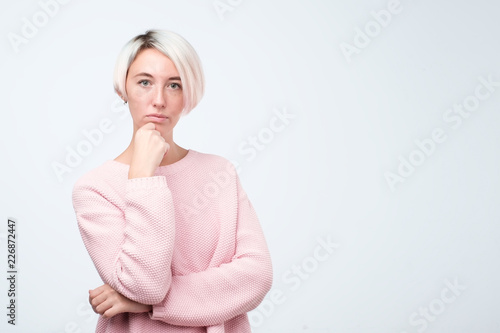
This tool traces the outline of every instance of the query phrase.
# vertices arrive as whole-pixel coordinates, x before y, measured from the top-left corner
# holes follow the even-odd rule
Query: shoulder
[[[196,161],[196,166],[204,169],[208,171],[222,172],[223,171],[228,173],[232,175],[236,175],[236,168],[234,164],[228,159],[222,156],[210,153],[201,152],[193,150],[190,150],[190,153],[192,153],[193,157]]]
[[[104,193],[108,191],[113,189],[116,185],[116,181],[122,172],[126,172],[126,165],[120,163],[112,160],[107,160],[97,167],[88,171],[77,179],[73,186],[73,195],[78,192],[91,189],[95,191]]]

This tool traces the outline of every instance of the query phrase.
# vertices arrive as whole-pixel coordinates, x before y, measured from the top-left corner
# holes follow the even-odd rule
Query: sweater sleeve
[[[242,188],[237,175],[238,204],[236,238],[236,249],[231,261],[223,264],[218,267],[211,267],[204,271],[181,276],[173,276],[170,289],[165,299],[160,303],[153,306],[153,310],[149,314],[151,319],[158,320],[174,325],[183,326],[209,326],[218,325],[247,312],[257,307],[271,288],[273,277],[271,259],[265,239],[255,211]]]
[[[80,232],[86,248],[103,282],[108,284],[119,293],[130,299],[143,304],[155,304],[164,299],[170,286],[171,278],[171,263],[175,234],[175,217],[172,196],[164,175],[126,180],[124,201],[120,204],[115,190],[104,182],[77,182],[73,189],[72,200]]]

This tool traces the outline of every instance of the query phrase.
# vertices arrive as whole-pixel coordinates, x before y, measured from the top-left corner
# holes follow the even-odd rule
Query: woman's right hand
[[[135,313],[142,313],[152,311],[152,306],[139,303],[129,299],[117,292],[107,284],[105,284],[93,290],[89,290],[89,302],[95,312],[101,315],[105,318],[110,318],[120,313],[126,312]]]
[[[156,169],[160,164],[163,158],[168,151],[170,147],[169,145],[161,135],[159,131],[155,130],[155,124],[150,122],[144,125],[135,132],[134,145],[131,163],[130,165],[128,179],[153,176]]]

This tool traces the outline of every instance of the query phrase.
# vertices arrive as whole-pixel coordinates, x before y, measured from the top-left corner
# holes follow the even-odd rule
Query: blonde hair
[[[185,116],[198,104],[204,93],[205,80],[201,62],[194,48],[182,37],[174,32],[162,30],[149,30],[144,34],[138,35],[130,40],[123,48],[118,56],[115,67],[113,79],[115,92],[125,99],[127,99],[126,91],[125,87],[128,71],[132,63],[141,51],[146,49],[153,48],[161,52],[171,60],[179,73],[182,82],[184,107],[182,112]]]

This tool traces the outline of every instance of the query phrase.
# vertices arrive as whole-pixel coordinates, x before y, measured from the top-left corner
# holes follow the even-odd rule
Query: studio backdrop
[[[177,124],[173,138],[180,147],[223,156],[233,163],[262,226],[272,256],[274,284],[262,303],[248,315],[254,333],[499,332],[500,176],[500,82],[499,3],[494,1],[358,0],[269,1],[257,0],[133,1],[27,0],[3,2],[0,14],[1,53],[0,210],[0,275],[1,333],[93,333],[98,317],[88,303],[88,291],[103,284],[82,242],[71,200],[72,186],[81,175],[118,156],[128,146],[133,131],[129,109],[113,91],[112,75],[118,52],[129,39],[150,29],[173,30],[188,40],[200,55],[206,77],[206,91],[201,103]]]

